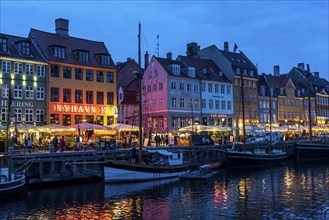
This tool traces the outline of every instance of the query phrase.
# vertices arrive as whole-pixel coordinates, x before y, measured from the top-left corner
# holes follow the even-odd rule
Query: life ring
[[[4,178],[4,182],[7,182],[8,178],[7,180],[7,175],[1,174],[1,183]]]

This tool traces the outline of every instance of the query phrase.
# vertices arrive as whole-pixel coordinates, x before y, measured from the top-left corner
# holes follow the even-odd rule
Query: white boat
[[[110,160],[106,161],[104,165],[104,181],[113,183],[114,182],[134,182],[156,180],[178,177],[188,172],[189,172],[189,165],[183,163],[183,156],[182,152],[170,152],[166,150],[148,150],[143,153],[144,158],[148,158],[139,163],[134,163],[126,161]]]
[[[17,174],[13,173],[9,174],[9,169],[7,168],[0,168],[1,177],[0,180],[0,198],[4,198],[1,196],[8,195],[19,193],[24,189],[26,182],[26,176],[23,174]]]

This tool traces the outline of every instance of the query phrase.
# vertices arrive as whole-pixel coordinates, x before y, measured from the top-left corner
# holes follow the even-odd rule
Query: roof
[[[195,68],[196,76],[201,79],[203,80],[218,81],[227,83],[231,83],[230,82],[226,76],[222,73],[221,69],[217,66],[215,62],[210,59],[205,59],[195,58],[187,56],[180,56],[179,55],[178,60],[182,61],[187,67],[193,67]]]
[[[101,54],[105,54],[110,55],[104,43],[69,36],[69,37],[58,35],[60,34],[50,33],[34,29],[31,29],[29,36],[36,45],[38,45],[41,52],[45,57],[48,61],[54,61],[85,66],[91,66],[103,68],[114,68],[114,63],[111,57],[110,60],[110,65],[103,65],[96,59],[96,55]],[[61,59],[54,57],[50,49],[51,46],[61,46],[66,48],[66,59]],[[73,52],[77,50],[81,50],[88,51],[89,53],[90,62],[84,62],[77,60]],[[35,43],[34,38],[36,41]]]
[[[139,103],[136,96],[137,95],[136,91],[132,91],[124,90],[124,94],[123,97],[124,97],[121,103],[122,104],[130,104],[135,105],[139,104]]]
[[[0,51],[0,55],[6,57],[21,59],[34,61],[45,62],[46,62],[42,57],[41,55],[37,50],[29,38],[26,38],[10,35],[0,33],[0,37],[2,38],[6,38],[8,41],[8,52],[6,52]],[[21,42],[28,42],[30,45],[30,55],[25,55],[21,54],[19,47],[19,43]]]
[[[120,86],[124,89],[136,78],[135,71],[139,71],[141,69],[138,65],[136,61],[132,59],[133,60],[129,60],[123,63],[120,63],[116,65],[117,73],[117,88],[121,87]]]

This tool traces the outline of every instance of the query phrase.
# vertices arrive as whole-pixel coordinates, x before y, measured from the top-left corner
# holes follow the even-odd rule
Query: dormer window
[[[270,88],[270,96],[273,97],[274,96],[273,89],[274,88]]]
[[[260,90],[262,96],[265,96],[265,87],[263,85],[261,88],[261,92]]]
[[[300,90],[297,90],[297,96],[301,96]]]
[[[254,76],[254,70],[250,70],[249,72],[250,76]]]
[[[283,95],[284,93],[284,89],[282,88],[280,88],[280,95]]]
[[[180,75],[180,66],[178,65],[172,65],[172,72],[176,75]]]
[[[218,77],[222,77],[223,75],[222,71],[219,71],[218,73]]]
[[[66,58],[66,49],[64,47],[58,46],[54,46],[52,49],[53,54],[55,58],[64,59]]]
[[[30,55],[30,43],[28,42],[21,42],[21,54],[24,55]]]
[[[193,67],[188,67],[188,76],[191,77],[195,77],[195,68]]]
[[[243,69],[243,75],[247,76],[247,69]]]
[[[8,52],[8,39],[6,38],[0,38],[0,51],[3,52]]]
[[[88,62],[90,61],[89,56],[89,52],[84,50],[79,50],[81,51],[76,51],[76,56],[78,60],[84,62]]]
[[[101,54],[103,55],[100,55],[99,59],[101,64],[104,65],[110,65],[110,56],[106,54]]]
[[[236,74],[240,75],[240,68],[236,68],[235,71]]]

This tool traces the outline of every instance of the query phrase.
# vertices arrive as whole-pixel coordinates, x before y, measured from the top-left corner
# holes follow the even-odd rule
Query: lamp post
[[[307,82],[308,98],[308,102],[309,124],[310,139],[312,142],[312,125],[311,108],[310,91],[311,87],[310,89],[310,79],[311,75],[309,66],[307,63],[307,72],[306,76],[308,80]]]
[[[225,118],[220,119],[222,120],[222,127],[224,127]]]
[[[289,120],[285,119],[285,123],[288,128],[288,140],[289,138],[289,126],[288,121]]]

